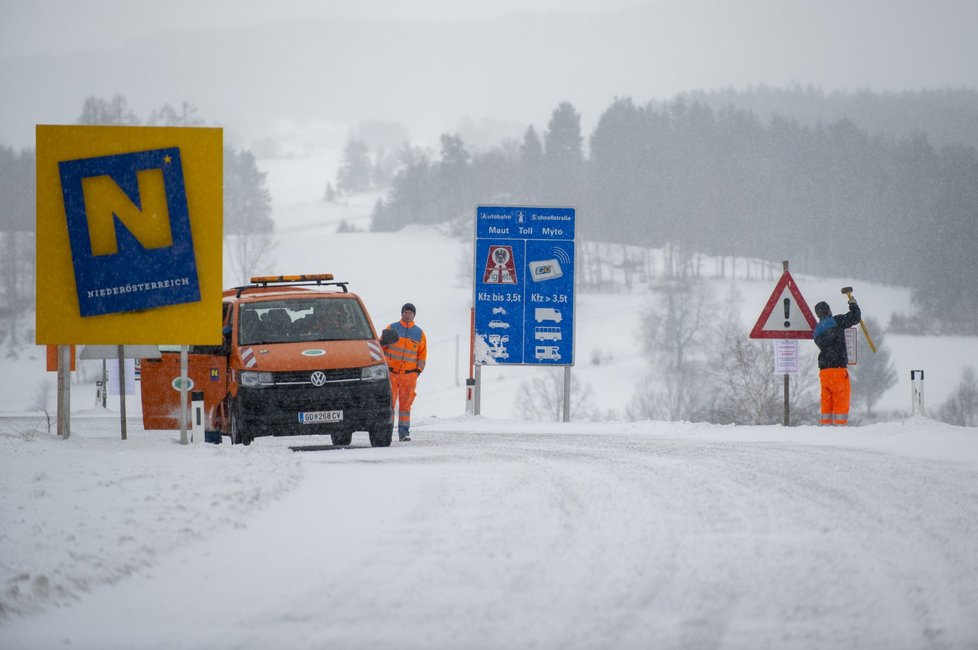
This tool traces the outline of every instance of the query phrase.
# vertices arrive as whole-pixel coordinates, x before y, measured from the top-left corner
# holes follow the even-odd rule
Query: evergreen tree
[[[865,318],[865,325],[872,334],[877,350],[876,354],[868,349],[868,345],[863,346],[864,341],[859,341],[857,350],[866,350],[858,355],[856,365],[852,374],[853,392],[853,402],[865,404],[868,416],[872,417],[874,406],[879,400],[897,381],[897,374],[889,350],[885,344],[885,333],[874,318]]]
[[[472,207],[470,173],[470,161],[471,157],[459,135],[442,134],[440,138],[441,144],[441,160],[437,167],[437,185],[436,190],[438,197],[436,208],[429,217],[429,222],[438,223],[455,220],[463,216]]]
[[[3,317],[3,323],[0,327],[0,342],[6,337],[12,351],[16,349],[24,335],[23,329],[27,321],[27,314],[35,304],[35,221],[36,205],[35,180],[36,160],[32,151],[15,152],[8,147],[0,147],[0,313]]]
[[[544,158],[546,166],[546,173],[544,181],[544,200],[557,205],[572,206],[576,205],[581,195],[581,185],[583,178],[583,139],[580,126],[580,116],[569,102],[563,102],[554,110],[544,137]]]
[[[371,186],[372,166],[368,146],[360,139],[350,139],[346,145],[337,175],[337,189],[341,192],[348,194],[360,193],[369,190]]]
[[[371,231],[396,231],[409,224],[430,222],[431,205],[436,195],[433,187],[431,165],[426,155],[413,147],[405,146],[401,153],[402,168],[394,177],[386,199],[378,201],[372,214]]]
[[[255,273],[274,247],[273,229],[274,224],[271,218],[271,197],[266,185],[266,174],[258,169],[253,154],[246,150],[238,150],[230,146],[224,147],[224,235],[229,258],[236,281],[244,282]]]
[[[34,190],[35,180],[36,160],[33,151],[28,150],[17,152],[11,148],[0,145],[0,232],[13,232],[18,231],[31,232],[35,229],[36,195]]]
[[[254,156],[250,151],[227,145],[224,149],[224,228],[226,234],[270,233],[274,226],[271,216],[271,196],[266,186],[266,173],[259,170]]]
[[[540,198],[544,189],[545,162],[544,158],[543,145],[534,128],[530,125],[525,132],[519,152],[519,177],[518,193],[528,205],[541,202]]]

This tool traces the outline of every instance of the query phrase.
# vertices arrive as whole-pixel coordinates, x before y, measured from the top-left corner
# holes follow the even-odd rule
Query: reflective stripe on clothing
[[[399,432],[407,432],[410,425],[410,413],[416,393],[416,385],[419,375],[415,373],[401,374],[392,373],[390,377],[392,390],[392,410],[397,406],[396,417]]]
[[[402,320],[387,326],[398,333],[399,340],[384,349],[389,368],[394,373],[408,373],[418,370],[424,370],[427,352],[424,332],[416,325]]]
[[[850,382],[847,368],[825,368],[819,371],[821,390],[821,412],[820,425],[838,425],[843,426],[847,424],[850,404]]]

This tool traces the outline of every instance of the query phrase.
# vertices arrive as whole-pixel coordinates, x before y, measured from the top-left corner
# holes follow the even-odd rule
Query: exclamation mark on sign
[[[784,320],[784,327],[789,328],[791,324],[789,319],[790,317],[790,308],[791,302],[789,298],[785,298],[783,301],[785,322]]]

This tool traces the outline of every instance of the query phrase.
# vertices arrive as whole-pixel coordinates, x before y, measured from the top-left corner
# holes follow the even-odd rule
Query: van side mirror
[[[400,337],[394,329],[389,328],[385,328],[382,332],[381,338],[380,339],[381,345],[385,347],[397,342]]]

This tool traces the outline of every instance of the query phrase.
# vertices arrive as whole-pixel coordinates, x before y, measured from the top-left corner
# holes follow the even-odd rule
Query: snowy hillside
[[[336,155],[321,153],[259,161],[272,195],[277,245],[258,273],[279,274],[328,272],[350,283],[351,289],[361,294],[379,328],[399,317],[399,306],[408,301],[418,305],[417,323],[426,331],[430,349],[428,369],[419,385],[414,416],[446,418],[464,414],[464,385],[467,369],[472,257],[472,248],[437,227],[415,226],[396,233],[367,233],[371,211],[379,195],[359,195],[327,204],[323,199],[326,182],[335,177]],[[637,284],[630,292],[612,293],[578,292],[576,310],[576,360],[572,381],[590,389],[597,412],[587,419],[622,419],[639,383],[652,369],[639,352],[640,317],[652,298],[648,285]],[[910,413],[910,369],[926,370],[926,405],[936,407],[945,401],[960,381],[963,368],[978,364],[978,337],[916,337],[891,335],[886,338],[899,379],[876,406],[876,411]],[[741,260],[735,265],[736,277],[708,280],[715,264],[707,258],[703,266],[717,306],[712,325],[723,321],[730,296],[737,296],[736,309],[747,334],[770,295],[781,270],[781,265]],[[907,312],[911,303],[909,290],[839,278],[815,278],[792,272],[809,304],[825,299],[839,312],[846,306],[838,288],[853,283],[865,316],[885,325],[893,312]],[[29,348],[17,358],[2,359],[8,384],[0,396],[0,412],[33,412],[42,401],[53,406],[55,375],[44,373],[42,350]],[[522,384],[549,371],[519,367],[488,368],[483,372],[482,415],[505,418],[517,416],[516,401]],[[95,402],[94,382],[101,366],[87,361],[75,380],[73,409],[89,410]],[[336,234],[336,227],[344,220],[362,232]],[[814,356],[815,345],[801,342],[802,362]],[[229,263],[225,264],[225,287],[246,281],[229,275]],[[129,408],[138,413],[139,399],[130,399]],[[861,354],[871,354],[861,340]]]

